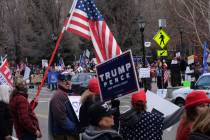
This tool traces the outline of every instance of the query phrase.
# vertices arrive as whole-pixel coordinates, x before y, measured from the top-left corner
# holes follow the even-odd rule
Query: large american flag
[[[106,60],[114,57],[120,54],[121,54],[121,50],[114,37],[103,18],[103,17],[98,9],[95,4],[93,0],[76,0],[76,4],[68,21],[66,24],[66,30],[74,33],[87,39],[92,40],[92,41],[95,51],[97,62],[100,63]]]
[[[7,59],[5,59],[1,65],[0,68],[0,85],[8,85],[12,87],[13,85],[13,79],[12,75],[8,66],[9,66],[8,63]]]

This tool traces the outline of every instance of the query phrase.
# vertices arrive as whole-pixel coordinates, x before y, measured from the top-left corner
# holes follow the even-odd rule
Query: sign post
[[[126,51],[126,52],[117,57],[116,57],[105,62],[96,66],[97,75],[99,82],[100,88],[101,98],[103,101],[107,101],[116,98],[138,91],[139,88],[138,81],[136,74],[136,72],[133,61],[131,51]]]

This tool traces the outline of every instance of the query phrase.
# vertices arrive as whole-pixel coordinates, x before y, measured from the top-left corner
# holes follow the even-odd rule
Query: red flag
[[[106,60],[114,57],[120,54],[121,54],[121,50],[114,37],[103,18],[96,6],[93,0],[77,0],[76,5],[72,11],[72,16],[69,17],[72,19],[69,19],[66,25],[66,30],[67,30],[87,39],[92,40],[92,42],[94,46],[96,56],[98,63],[100,63]]]
[[[0,67],[0,84],[3,84],[8,85],[12,87],[13,85],[13,80],[12,75],[10,71],[8,66],[9,66],[7,59],[5,59]]]

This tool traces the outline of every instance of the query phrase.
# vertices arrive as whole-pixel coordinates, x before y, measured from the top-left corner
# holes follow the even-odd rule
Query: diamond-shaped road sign
[[[168,51],[166,50],[158,50],[157,52],[157,56],[160,57],[168,56]]]
[[[153,39],[155,40],[155,41],[162,49],[166,46],[170,39],[170,36],[168,35],[167,34],[163,29],[160,29],[156,35],[155,35]]]

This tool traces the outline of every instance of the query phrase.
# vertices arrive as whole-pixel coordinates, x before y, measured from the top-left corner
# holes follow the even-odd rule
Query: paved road
[[[48,140],[48,115],[49,107],[48,109],[49,103],[49,101],[53,94],[53,92],[45,87],[43,87],[43,88],[40,95],[39,104],[36,109],[35,111],[37,115],[39,120],[40,126],[43,136],[40,140]],[[121,99],[121,104],[120,108],[121,112],[122,113],[129,109],[130,107],[130,96],[126,96],[122,98]],[[175,140],[175,136],[176,128],[177,127],[173,128],[171,132],[166,131],[164,134],[164,136],[163,140]],[[30,88],[29,93],[29,99],[33,99],[34,95],[35,97],[36,89],[31,90]],[[153,84],[153,89],[151,90],[155,91],[155,88]]]

